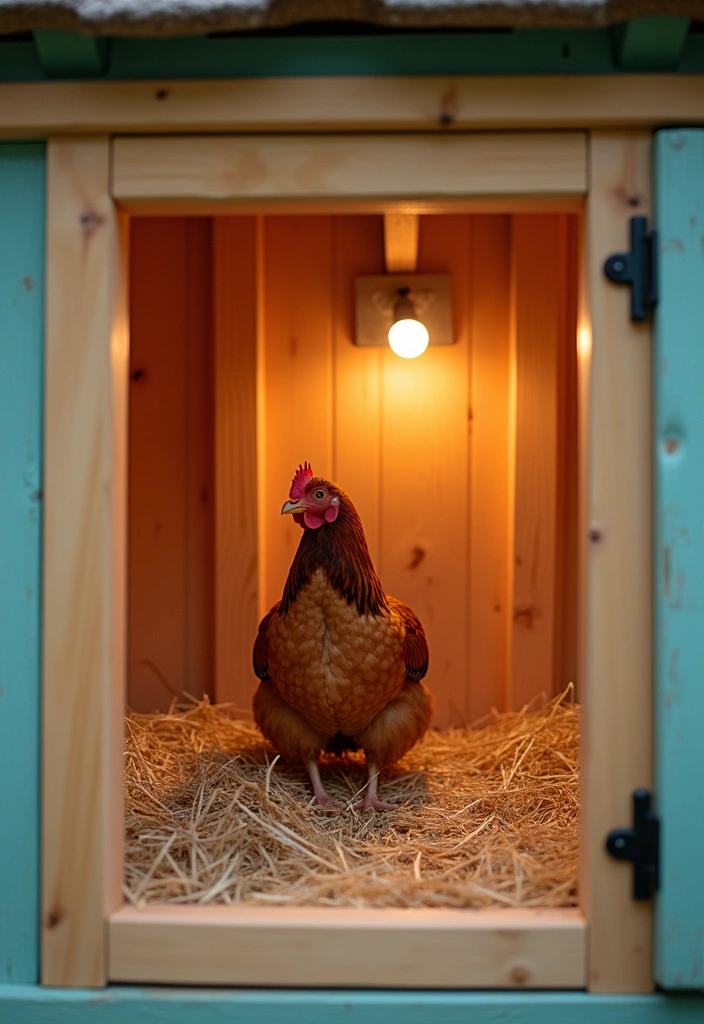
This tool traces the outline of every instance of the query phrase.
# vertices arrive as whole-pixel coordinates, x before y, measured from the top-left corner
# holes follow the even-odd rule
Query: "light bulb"
[[[399,356],[408,359],[420,356],[427,349],[429,342],[429,334],[426,328],[422,323],[415,319],[406,318],[396,321],[389,330],[388,335],[389,344],[393,352]]]

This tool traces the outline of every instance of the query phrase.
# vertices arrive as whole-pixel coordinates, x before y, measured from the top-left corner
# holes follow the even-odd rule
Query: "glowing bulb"
[[[429,334],[426,328],[422,323],[415,319],[405,318],[396,321],[389,330],[388,335],[389,344],[393,352],[399,356],[408,359],[420,356],[427,349],[429,342]]]

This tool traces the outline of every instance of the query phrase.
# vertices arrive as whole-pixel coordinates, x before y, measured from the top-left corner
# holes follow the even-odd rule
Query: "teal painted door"
[[[31,983],[38,978],[39,847],[40,562],[41,530],[45,187],[44,144],[0,143],[0,983]]]
[[[704,988],[704,130],[668,130],[657,133],[655,145],[656,204],[655,215],[660,254],[660,299],[655,318],[655,536],[656,800],[661,819],[661,888],[656,900],[656,981],[666,989]]]

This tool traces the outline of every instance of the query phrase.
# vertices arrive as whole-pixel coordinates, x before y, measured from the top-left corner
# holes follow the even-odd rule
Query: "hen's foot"
[[[377,792],[379,773],[375,764],[371,762],[368,767],[369,780],[367,784],[365,796],[360,800],[353,804],[354,810],[364,810],[373,809],[377,811],[398,809],[398,805],[379,800]]]
[[[364,799],[357,802],[352,806],[356,810],[363,810],[374,809],[375,811],[390,810],[394,810],[398,809],[399,805],[379,800],[377,796],[368,794]]]
[[[332,808],[343,808],[347,805],[340,801],[332,798],[324,791],[320,793],[316,793],[314,803],[317,805]]]

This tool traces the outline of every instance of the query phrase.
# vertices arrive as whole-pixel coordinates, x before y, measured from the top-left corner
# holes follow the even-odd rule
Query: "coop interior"
[[[388,348],[356,345],[355,279],[387,271],[383,214],[351,214],[133,218],[130,227],[130,325],[126,819],[126,898],[137,905],[152,902],[357,906],[574,906],[577,902],[581,578],[579,546],[582,372],[577,342],[579,224],[577,214],[427,214],[420,217],[416,273],[450,275],[453,344],[431,345],[419,358],[403,360]],[[252,724],[252,647],[260,618],[279,598],[302,531],[291,516],[281,516],[295,469],[306,459],[319,476],[338,482],[355,502],[384,591],[409,603],[424,625],[431,655],[426,683],[435,696],[435,718],[424,739],[379,779],[379,793],[399,809],[379,813],[351,808],[367,780],[362,752],[322,755],[322,778],[342,808],[315,807],[305,768],[284,763]]]

